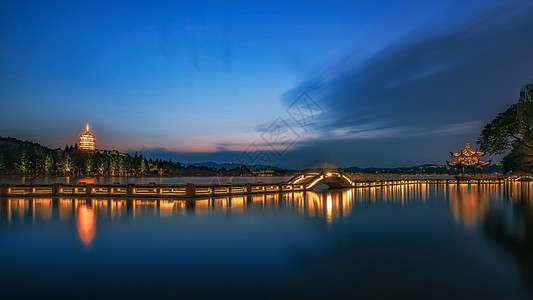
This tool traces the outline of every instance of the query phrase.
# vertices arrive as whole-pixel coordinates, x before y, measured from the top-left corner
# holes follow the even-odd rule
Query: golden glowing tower
[[[79,149],[88,150],[96,150],[95,137],[96,136],[89,132],[89,125],[87,122],[86,128],[86,132],[79,135],[79,140],[78,147]]]

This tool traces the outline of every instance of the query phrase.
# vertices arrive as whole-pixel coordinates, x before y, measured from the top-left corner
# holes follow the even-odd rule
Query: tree
[[[148,169],[147,163],[145,159],[143,158],[141,161],[140,168],[140,172],[142,175],[146,174],[146,173]]]
[[[118,159],[118,166],[119,176],[124,176],[127,170],[127,164],[126,160],[124,156],[120,155]]]
[[[50,154],[46,155],[44,163],[44,170],[46,175],[52,174],[55,170],[55,161],[52,153],[48,153]]]
[[[518,171],[533,172],[533,84],[528,84],[521,90],[518,103],[512,105],[504,112],[499,114],[488,124],[484,127],[478,140],[481,150],[493,154],[502,154],[509,153],[504,158],[502,162],[504,172]]]
[[[20,153],[17,164],[17,169],[23,174],[27,174],[29,171],[29,162],[25,150],[22,150]]]
[[[85,161],[85,167],[86,175],[91,175],[93,172],[95,168],[94,165],[95,165],[93,160],[90,158]]]
[[[108,163],[105,161],[99,161],[97,164],[97,170],[99,175],[106,175],[106,171],[108,170]]]
[[[112,176],[116,176],[118,171],[118,159],[115,154],[110,154],[109,161],[109,175]]]
[[[61,164],[62,164],[64,174],[66,175],[71,173],[74,169],[74,162],[71,156],[67,153],[65,153],[62,160]]]
[[[517,112],[517,118],[519,123],[524,125],[523,126],[528,129],[524,133],[523,138],[529,146],[525,148],[533,149],[533,87],[533,83],[524,87],[521,92],[520,95]]]
[[[1,171],[4,167],[4,163],[5,165],[4,160],[4,156],[2,155],[0,155],[0,169]]]
[[[533,172],[533,157],[530,150],[529,153],[526,148],[520,144],[516,144],[508,155],[506,155],[502,161],[502,171],[505,173],[516,171]]]

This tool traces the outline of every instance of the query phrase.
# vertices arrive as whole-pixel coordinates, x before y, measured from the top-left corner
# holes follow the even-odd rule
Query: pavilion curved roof
[[[467,157],[483,157],[485,154],[485,152],[475,150],[471,148],[468,142],[467,143],[465,149],[464,149],[459,152],[453,153],[455,152],[450,152],[452,157],[454,158]]]
[[[459,160],[457,161],[450,162],[446,161],[448,165],[448,166],[456,168],[463,168],[468,169],[477,168],[481,168],[490,164],[492,160],[487,161],[477,160]]]

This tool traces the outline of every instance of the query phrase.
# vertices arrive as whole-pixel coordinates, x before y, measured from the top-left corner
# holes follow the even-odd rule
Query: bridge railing
[[[184,184],[179,185],[163,184],[142,184],[138,185],[130,184],[31,184],[18,185],[6,184],[0,185],[0,196],[64,196],[76,195],[81,196],[158,196],[181,197],[223,195],[246,194],[275,192],[294,191],[301,191],[305,190],[305,186],[301,184],[277,183],[256,183],[252,184],[238,184],[206,185]]]
[[[0,196],[118,196],[163,197],[189,197],[227,195],[301,191],[310,190],[309,186],[305,183],[298,184],[284,182],[280,183],[253,183],[231,184],[212,185],[202,184],[182,184],[178,185],[166,184],[49,184],[0,184]],[[505,178],[507,179],[447,179],[401,180],[353,181],[353,188],[377,187],[385,186],[424,184],[441,185],[486,184],[500,184],[508,182],[514,182],[518,179]]]

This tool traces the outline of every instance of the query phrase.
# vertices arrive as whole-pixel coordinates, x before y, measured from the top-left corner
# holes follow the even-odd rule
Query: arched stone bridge
[[[341,172],[331,172],[308,172],[295,176],[287,182],[275,183],[258,183],[194,184],[190,183],[184,184],[90,184],[83,183],[67,184],[58,183],[50,184],[0,184],[0,197],[51,197],[55,196],[82,197],[118,197],[143,198],[147,197],[168,198],[183,198],[190,199],[201,197],[244,195],[271,193],[298,192],[312,190],[324,183],[332,188],[359,188],[393,186],[416,184],[454,185],[467,184],[496,184],[500,185],[523,181],[533,180],[533,178],[525,176],[490,179],[426,179],[404,180],[387,180],[361,181],[355,182]]]
[[[343,188],[352,188],[355,186],[355,182],[342,173],[340,172],[307,172],[300,175],[294,177],[287,182],[290,184],[299,184],[303,185],[305,190],[312,190],[320,185],[325,184],[334,189]]]

